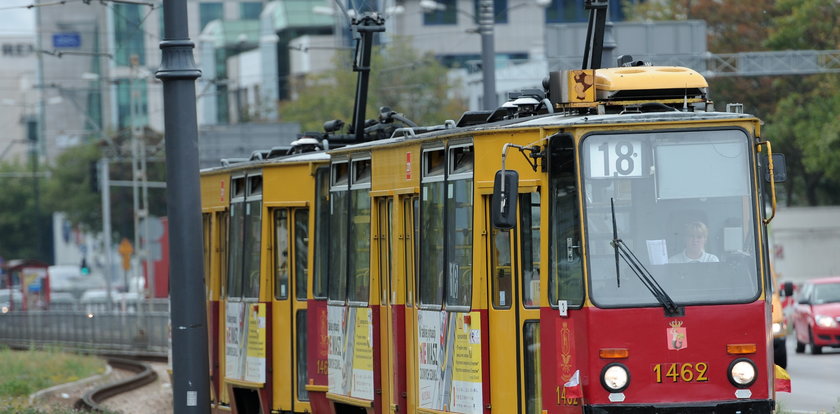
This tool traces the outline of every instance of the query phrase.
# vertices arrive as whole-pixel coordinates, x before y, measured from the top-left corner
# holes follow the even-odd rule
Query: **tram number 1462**
[[[652,368],[655,375],[656,383],[662,383],[666,381],[677,382],[704,382],[708,381],[707,373],[708,369],[708,364],[704,362],[698,362],[696,363],[675,363],[655,364]]]

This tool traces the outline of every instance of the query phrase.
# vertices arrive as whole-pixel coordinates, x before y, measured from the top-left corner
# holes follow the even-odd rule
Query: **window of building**
[[[128,128],[134,125],[148,125],[148,94],[146,82],[139,80],[134,82],[124,79],[117,82],[118,129]],[[138,101],[134,103],[137,107],[136,112],[132,112],[132,87],[137,92],[134,98]]]
[[[552,23],[587,22],[589,17],[589,11],[582,8],[580,0],[552,0],[549,6],[546,7],[545,23]],[[608,20],[615,21],[624,21],[624,14],[621,6],[621,2],[610,2],[608,12]],[[634,4],[638,0],[633,0]]]
[[[132,63],[132,56],[137,56],[137,64],[141,65],[145,65],[144,29],[143,31],[143,16],[141,13],[141,5],[115,3],[112,7],[113,12],[114,32],[115,39],[119,39],[114,55],[117,66],[130,66]]]
[[[260,15],[262,11],[263,4],[260,2],[244,2],[240,4],[240,19],[245,20],[254,20],[259,19]]]
[[[200,30],[203,30],[206,25],[211,21],[223,18],[223,2],[203,2],[199,4],[199,8]]]
[[[457,24],[457,0],[436,0],[437,3],[443,6],[441,10],[436,10],[423,13],[423,21],[424,25],[453,25]]]

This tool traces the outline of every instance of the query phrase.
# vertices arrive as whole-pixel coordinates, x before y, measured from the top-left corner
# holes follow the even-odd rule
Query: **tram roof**
[[[328,153],[324,151],[317,151],[297,154],[275,158],[256,160],[245,160],[228,164],[201,169],[201,173],[206,173],[241,170],[245,169],[260,168],[275,165],[295,164],[317,162],[327,161],[331,158]]]
[[[406,141],[432,139],[450,136],[461,136],[495,130],[509,130],[544,127],[557,128],[590,125],[599,125],[668,122],[719,120],[748,119],[755,119],[754,115],[729,112],[694,112],[671,111],[660,112],[590,115],[572,115],[559,113],[538,115],[530,117],[510,119],[497,122],[438,130],[415,135],[406,134],[401,136],[349,145],[327,152],[331,154],[338,154],[371,148],[401,143]]]

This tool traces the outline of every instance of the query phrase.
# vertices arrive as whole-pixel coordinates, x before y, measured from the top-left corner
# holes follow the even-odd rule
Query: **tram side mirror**
[[[501,229],[513,229],[516,225],[516,213],[519,175],[517,171],[513,170],[498,170],[495,176],[494,185],[494,189],[491,202],[491,212],[492,222],[495,227]]]
[[[785,158],[784,154],[778,153],[774,153],[772,156],[774,169],[773,174],[773,178],[776,183],[786,182],[787,178],[786,165]],[[771,179],[770,175],[769,166],[765,166],[765,181],[769,183]]]

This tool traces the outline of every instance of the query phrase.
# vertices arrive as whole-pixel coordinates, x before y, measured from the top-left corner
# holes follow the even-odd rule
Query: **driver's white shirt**
[[[688,257],[685,253],[685,251],[680,252],[680,253],[669,258],[669,263],[684,263],[707,262],[719,262],[718,257],[712,254],[703,251],[699,258],[693,259]]]

